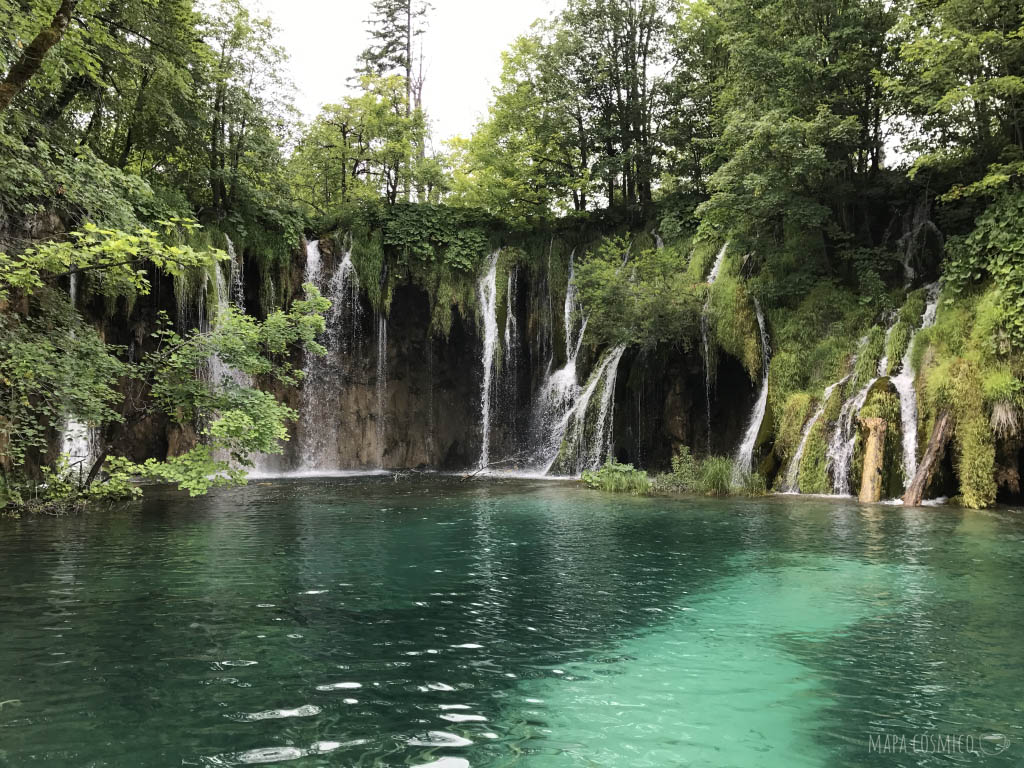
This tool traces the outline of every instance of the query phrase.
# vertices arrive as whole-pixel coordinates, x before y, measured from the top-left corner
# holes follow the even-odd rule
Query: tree
[[[918,154],[912,173],[928,172],[954,198],[964,195],[994,194],[1024,172],[1024,10],[1018,0],[934,0],[914,4],[913,12],[904,16],[899,27],[900,40],[898,69],[884,81],[896,94],[900,110],[910,119],[912,128],[907,139],[908,149]]]
[[[598,188],[608,205],[643,211],[651,205],[657,170],[657,126],[659,121],[661,80],[655,74],[664,54],[665,20],[657,0],[572,0],[565,11],[548,24],[537,23],[532,34],[519,39],[505,56],[503,73],[488,119],[477,128],[477,137],[457,145],[464,164],[456,191],[467,200],[478,199],[500,205],[503,199],[514,205],[582,210],[595,205]]]
[[[715,0],[715,24],[719,24],[729,62],[715,106],[719,128],[713,161],[717,167],[707,183],[711,198],[698,209],[707,229],[729,229],[746,237],[751,247],[777,248],[788,239],[819,238],[825,246],[816,251],[832,261],[813,261],[807,253],[804,266],[813,271],[830,269],[837,253],[853,244],[876,246],[892,213],[871,204],[887,181],[882,178],[886,98],[876,79],[891,66],[890,32],[897,18],[898,6],[881,0],[817,0],[796,4],[778,0],[761,0],[753,4],[736,0]]]
[[[243,482],[253,453],[280,452],[280,440],[288,438],[284,423],[296,415],[269,394],[228,375],[217,381],[205,373],[213,356],[243,375],[270,377],[285,385],[295,385],[302,375],[289,364],[287,354],[294,345],[305,345],[311,353],[324,353],[314,339],[324,328],[323,314],[329,306],[312,285],[306,285],[307,299],[295,302],[288,313],[277,311],[260,323],[229,308],[209,329],[178,333],[165,318],[151,334],[151,342],[139,355],[103,342],[97,330],[82,319],[58,284],[72,274],[94,274],[103,290],[147,296],[153,276],[175,276],[189,270],[217,269],[226,254],[169,244],[166,237],[184,222],[165,222],[163,233],[145,229],[135,235],[89,226],[66,241],[39,245],[14,256],[0,254],[0,298],[5,304],[0,320],[0,469],[6,500],[22,504],[41,492],[36,466],[45,482],[44,502],[58,506],[82,500],[138,493],[128,480],[136,476],[172,481],[196,495],[214,486]],[[156,411],[177,423],[201,425],[203,441],[179,455],[137,464],[115,454],[124,431]],[[71,477],[47,449],[53,436],[70,417],[86,421],[102,435],[102,447],[91,466]]]
[[[50,22],[41,29],[23,50],[11,66],[0,85],[0,110],[6,110],[12,101],[25,87],[30,79],[35,75],[51,48],[61,40],[79,0],[62,0]]]
[[[423,80],[422,71],[422,49],[420,53],[420,73],[414,73],[415,51],[415,42],[424,34],[426,18],[432,6],[425,0],[373,0],[373,16],[368,21],[371,45],[360,54],[360,67],[358,71],[361,76],[369,75],[384,76],[392,74],[402,74],[406,90],[406,117],[410,116],[413,108],[421,109]]]
[[[321,214],[335,206],[358,200],[384,199],[389,205],[397,202],[400,192],[413,187],[437,186],[436,167],[416,158],[416,147],[424,145],[427,130],[423,113],[419,110],[410,113],[406,108],[404,81],[398,76],[383,77],[368,75],[361,79],[361,90],[345,98],[341,104],[325,106],[300,140],[291,162],[291,172],[296,196]]]

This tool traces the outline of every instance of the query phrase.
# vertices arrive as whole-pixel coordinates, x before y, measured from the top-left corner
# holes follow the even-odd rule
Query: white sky
[[[500,53],[538,17],[545,17],[563,6],[565,0],[432,0],[428,31],[424,37],[425,69],[424,106],[432,122],[435,140],[441,141],[456,135],[468,136],[479,118],[484,115],[500,73]],[[297,89],[296,104],[307,119],[314,117],[322,104],[340,101],[346,91],[346,80],[354,71],[358,54],[367,47],[366,22],[371,13],[371,0],[246,0],[248,6],[262,15],[269,15],[279,29],[278,39],[291,56],[291,73]]]

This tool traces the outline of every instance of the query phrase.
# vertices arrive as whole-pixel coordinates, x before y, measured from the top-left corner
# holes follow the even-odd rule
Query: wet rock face
[[[478,321],[455,313],[448,338],[431,338],[429,296],[417,286],[396,286],[386,326],[385,366],[378,359],[380,321],[363,293],[355,301],[359,311],[349,310],[344,343],[335,343],[319,371],[319,386],[285,387],[265,379],[256,383],[305,417],[292,425],[282,455],[260,458],[256,467],[263,472],[424,468],[455,471],[477,466],[481,449],[482,336]],[[627,350],[619,365],[614,402],[613,453],[617,459],[654,471],[669,469],[671,457],[681,445],[690,445],[695,454],[732,455],[741,438],[757,391],[740,363],[720,353],[712,395],[710,436],[701,352],[665,345],[650,351]],[[507,470],[531,465],[527,459],[535,441],[534,410],[541,381],[564,361],[563,343],[552,330],[561,319],[546,302],[547,286],[522,270],[517,276],[507,307],[514,317],[514,354],[506,354],[502,324],[502,353],[495,367],[492,393],[490,458]],[[136,459],[173,455],[188,449],[197,439],[194,433],[163,422],[139,425],[120,448]],[[584,346],[577,363],[581,384],[599,362],[601,351]],[[110,330],[115,341],[144,347],[147,336],[124,328]],[[324,274],[333,275],[341,258],[327,241],[322,250]],[[157,306],[174,308],[172,286],[159,286]],[[259,295],[256,275],[246,279],[247,297]],[[148,315],[137,318],[142,327],[156,320]],[[292,291],[297,278],[281,285]],[[301,354],[294,362],[302,368]]]
[[[311,432],[320,429],[322,450],[318,458],[321,467],[354,469],[427,467],[452,471],[470,466],[479,450],[479,365],[476,335],[461,318],[455,317],[448,340],[431,339],[428,331],[430,322],[428,297],[412,285],[396,289],[387,323],[386,364],[382,390],[378,390],[378,321],[368,304],[363,307],[357,343],[340,358],[328,361],[336,381],[329,395],[329,409],[321,412],[330,425],[301,421],[292,428],[292,439],[278,463],[277,469],[299,469],[303,444],[313,439]],[[287,402],[299,411],[302,399],[294,393],[283,393]],[[379,427],[383,394],[383,429]]]
[[[617,386],[613,449],[617,460],[655,471],[669,470],[672,455],[683,445],[690,446],[695,455],[732,455],[742,436],[756,393],[755,387],[739,362],[721,354],[711,400],[711,428],[709,436],[703,362],[698,350],[687,351],[664,346],[644,354],[633,353],[623,359]]]

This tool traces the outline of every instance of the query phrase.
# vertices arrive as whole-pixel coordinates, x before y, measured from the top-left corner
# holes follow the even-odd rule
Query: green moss
[[[711,288],[711,299],[709,313],[716,343],[725,352],[741,362],[753,381],[757,381],[761,378],[762,364],[760,342],[760,333],[751,298],[742,282],[735,278],[722,275]]]
[[[858,351],[857,361],[850,389],[859,390],[876,376],[879,361],[884,353],[885,339],[885,332],[880,326],[873,326],[869,331],[865,342]]]
[[[826,453],[828,440],[826,429],[825,419],[819,419],[808,435],[808,439],[799,469],[799,487],[802,493],[819,494],[830,493],[832,489],[828,478]]]
[[[981,375],[977,367],[969,362],[960,359],[950,367],[950,377],[947,383],[949,402],[953,407],[956,417],[954,440],[956,448],[956,468],[960,483],[960,492],[965,506],[972,508],[984,508],[994,503],[996,494],[995,471],[995,441],[983,403]]]
[[[775,442],[775,450],[781,461],[785,461],[791,457],[799,445],[804,425],[811,414],[812,397],[806,393],[796,393],[789,397],[784,406]]]

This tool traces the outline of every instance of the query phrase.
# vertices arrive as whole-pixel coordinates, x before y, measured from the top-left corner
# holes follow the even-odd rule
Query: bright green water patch
[[[1024,530],[1018,513],[862,508],[845,501],[794,499],[698,501],[610,497],[561,484],[500,481],[473,484],[443,479],[342,479],[258,483],[195,501],[162,491],[134,508],[75,519],[0,521],[0,766],[340,765],[537,766],[860,766],[1019,765],[1024,758],[1024,701],[1019,684],[1024,652]],[[985,740],[986,754],[941,755],[919,749],[925,737],[997,734],[1008,741]],[[904,737],[904,750],[879,754],[885,737]]]

